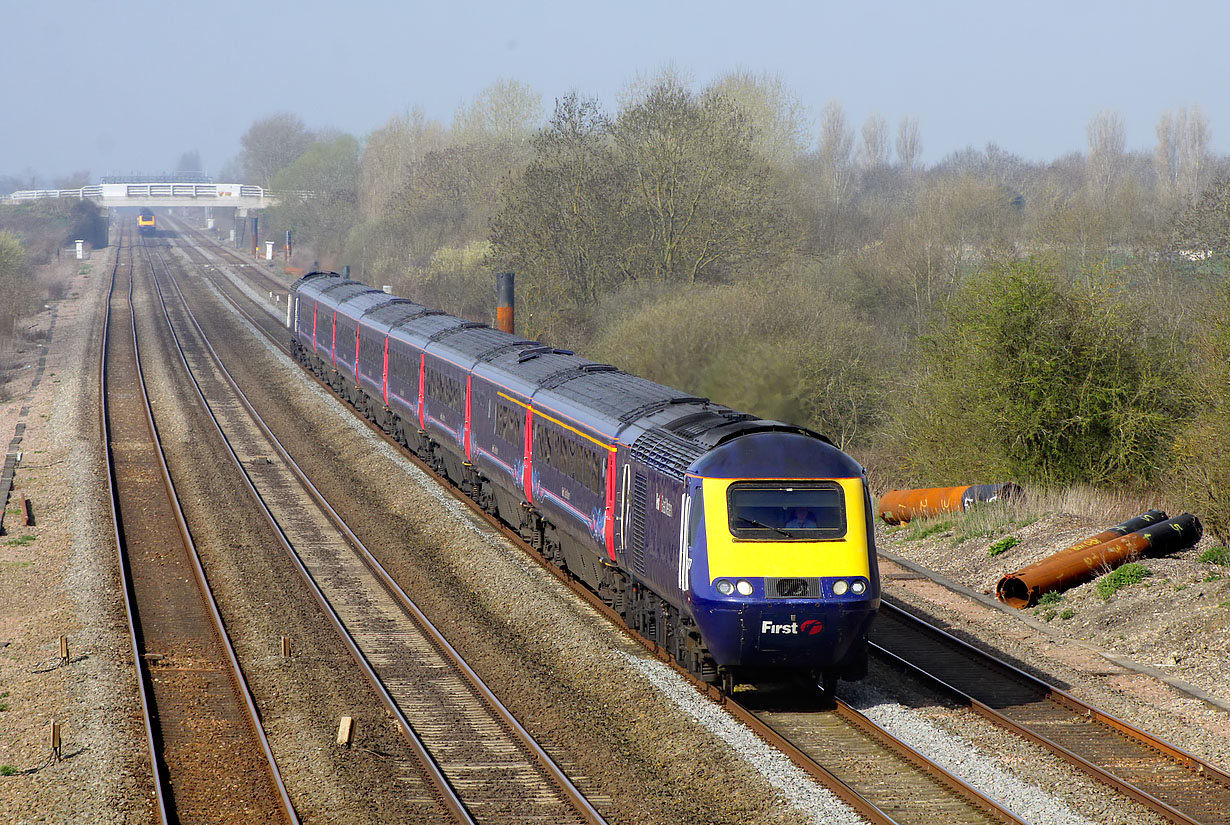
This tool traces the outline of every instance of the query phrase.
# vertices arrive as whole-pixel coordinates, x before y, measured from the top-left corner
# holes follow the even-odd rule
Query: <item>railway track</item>
[[[1174,823],[1209,825],[1230,823],[1230,776],[1225,771],[1084,702],[980,650],[886,601],[871,633],[874,654],[899,669],[917,677],[996,724],[1037,743],[1101,781],[1122,792]]]
[[[1230,823],[1230,777],[1222,770],[977,650],[886,602],[872,633],[877,655],[914,674],[999,725],[1054,752],[1083,771],[1176,823]],[[875,732],[873,723],[841,705],[835,714],[818,713],[815,709],[749,709],[696,682],[762,736],[792,756],[798,764],[874,821],[938,821],[927,815],[928,804],[949,806],[946,821],[1014,821],[1011,814],[988,807],[976,792],[949,781],[904,746],[895,753],[898,764],[916,766],[923,777],[918,786],[933,785],[931,802],[918,806],[920,820],[910,811],[920,790],[905,783],[894,789],[882,776],[905,775],[886,767],[881,778],[859,785],[872,770],[861,754],[882,747],[885,734]],[[225,278],[214,282],[234,308],[286,352],[281,328],[271,314],[248,312],[242,305],[245,300],[261,306],[251,295],[235,296],[236,288]],[[449,491],[538,561],[540,556],[514,533],[476,507],[468,497],[446,484]],[[623,628],[622,620],[583,587],[578,587],[552,566],[543,562],[545,568]],[[851,742],[841,760],[834,760],[833,742],[841,738]],[[260,269],[244,265],[244,272],[257,273],[267,287],[278,282]],[[665,652],[627,631],[665,660]],[[807,752],[824,756],[822,766]],[[410,452],[401,453],[425,468]],[[220,246],[217,252],[239,259]]]
[[[753,700],[728,700],[728,707],[736,706],[777,737],[832,776],[844,789],[838,794],[872,822],[967,825],[978,823],[1024,823],[1014,812],[976,790],[904,743],[844,702],[837,700],[834,707],[827,699],[797,694],[776,700],[771,695]]]
[[[248,823],[252,821],[298,823],[203,572],[168,473],[145,386],[135,319],[134,283],[137,267],[130,240],[121,232],[110,284],[99,372],[101,424],[106,449],[114,531],[124,583],[124,596],[154,782],[154,808],[158,822]]]
[[[178,342],[179,353],[234,460],[309,587],[420,757],[421,768],[430,778],[438,800],[458,822],[604,822],[595,808],[525,729],[517,722],[352,533],[280,445],[231,378],[193,314],[164,260],[159,267],[160,306]]]
[[[718,701],[724,701],[733,714],[769,742],[788,754],[798,765],[874,823],[933,823],[938,812],[943,812],[946,821],[957,823],[1023,822],[1019,818],[918,753],[848,706],[841,703],[835,711],[828,708],[754,711],[728,699],[680,669],[680,673]],[[284,335],[270,311],[252,314],[242,304],[246,302],[264,305],[254,294],[236,295],[234,285],[224,278],[213,281],[235,310],[267,334],[272,342],[286,353]],[[545,561],[543,566],[641,643],[653,649],[653,645],[628,630],[620,617],[587,590],[578,586]],[[515,534],[477,507],[474,511],[535,559],[542,558]],[[471,500],[445,484],[458,499],[472,506]],[[422,465],[412,454],[398,447],[402,454]],[[263,287],[269,284],[269,276],[262,274]],[[202,271],[214,268],[202,260]],[[215,251],[231,258],[225,249]]]

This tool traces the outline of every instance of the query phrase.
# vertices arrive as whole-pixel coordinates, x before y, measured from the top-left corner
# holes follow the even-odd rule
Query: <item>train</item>
[[[156,234],[156,221],[155,216],[152,210],[148,208],[144,208],[140,210],[137,218],[138,230],[141,235],[152,235]]]
[[[866,638],[881,598],[866,470],[827,438],[804,427],[755,417],[562,350],[446,314],[331,272],[311,272],[292,285],[286,318],[293,356],[365,416],[519,534],[545,558],[585,584],[642,636],[656,643],[696,676],[730,693],[737,684],[805,679],[831,693],[838,679],[858,680],[867,672]]]

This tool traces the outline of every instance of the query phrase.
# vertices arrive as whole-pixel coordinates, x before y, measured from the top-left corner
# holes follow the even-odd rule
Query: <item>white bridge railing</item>
[[[60,198],[115,200],[131,199],[140,201],[144,204],[163,198],[217,200],[223,206],[227,198],[238,198],[263,200],[308,199],[316,197],[314,192],[284,190],[274,191],[258,186],[239,184],[151,183],[126,183],[94,185],[73,189],[26,190],[15,192],[0,200],[17,201]]]

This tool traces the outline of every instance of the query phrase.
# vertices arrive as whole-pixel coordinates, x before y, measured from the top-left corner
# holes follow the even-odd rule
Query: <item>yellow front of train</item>
[[[880,598],[869,498],[863,467],[827,441],[807,432],[760,432],[737,438],[708,454],[690,469],[688,483],[691,499],[689,603],[710,652],[718,666],[755,679],[779,671],[808,671],[859,679],[865,666],[865,639]]]

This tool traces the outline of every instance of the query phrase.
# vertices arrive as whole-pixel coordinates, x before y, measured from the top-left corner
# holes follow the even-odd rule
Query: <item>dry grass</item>
[[[1156,495],[1082,485],[1051,488],[1027,488],[1023,497],[1004,502],[979,503],[962,513],[944,514],[931,519],[915,519],[903,527],[906,540],[917,540],[937,533],[950,532],[953,547],[969,539],[988,539],[1014,532],[1055,514],[1069,515],[1108,525],[1123,522],[1148,510],[1161,507],[1162,503]]]
[[[1060,488],[1028,489],[1024,501],[1011,505],[1034,512],[1038,518],[1053,513],[1069,514],[1088,518],[1097,521],[1122,522],[1151,509],[1161,509],[1163,504],[1158,495],[1152,492],[1102,488],[1086,485],[1076,485]]]

